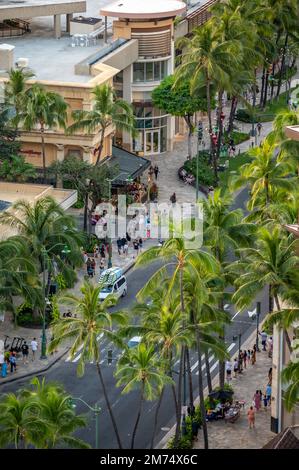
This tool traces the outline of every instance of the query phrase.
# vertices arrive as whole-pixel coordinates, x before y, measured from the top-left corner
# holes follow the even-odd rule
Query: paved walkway
[[[240,418],[234,423],[226,423],[221,420],[208,423],[209,445],[210,449],[240,449],[244,448],[257,449],[261,448],[274,437],[277,436],[270,429],[271,410],[269,406],[265,411],[263,404],[260,410],[256,412],[255,429],[248,429],[247,412],[252,404],[253,396],[256,390],[261,390],[264,394],[268,379],[268,373],[269,369],[272,365],[272,359],[268,358],[268,352],[261,351],[257,356],[257,361],[255,365],[247,365],[247,369],[242,372],[238,377],[232,379],[232,384],[234,391],[234,400],[245,400],[245,410],[242,410]],[[194,447],[199,449],[204,447],[203,438],[199,433],[199,440],[194,443]],[[243,349],[247,349],[252,347],[252,340],[244,345]]]
[[[160,203],[169,201],[170,197],[175,191],[178,203],[194,203],[196,191],[195,187],[180,180],[178,176],[178,169],[185,163],[187,156],[187,137],[176,139],[173,150],[159,155],[154,155],[149,157],[153,166],[158,165],[160,171],[157,182],[159,193],[158,199]],[[266,122],[262,124],[261,135],[256,138],[257,146],[265,138],[272,129],[272,122]],[[250,139],[236,146],[236,155],[245,151],[255,145],[255,138],[251,137]],[[245,132],[249,133],[251,129],[251,124],[238,122],[236,120],[235,124],[241,132]],[[196,135],[194,135],[192,145],[192,154],[196,156]],[[229,108],[225,107],[223,112],[229,116]],[[205,148],[208,148],[209,143],[205,135]],[[207,122],[203,119],[204,128],[207,127]],[[147,173],[142,180],[146,183],[147,177]],[[200,198],[205,198],[204,194],[200,192]]]

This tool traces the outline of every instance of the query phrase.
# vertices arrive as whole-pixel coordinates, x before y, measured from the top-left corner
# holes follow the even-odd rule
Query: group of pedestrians
[[[154,173],[155,177],[156,181],[158,179],[158,175],[160,172],[158,165],[155,165],[153,168],[152,164],[149,169],[148,173],[151,179]]]
[[[5,378],[9,369],[11,373],[17,372],[17,351],[12,350],[5,352],[0,352],[0,366],[1,378]],[[29,345],[24,340],[21,347],[22,361],[24,365],[29,363]],[[38,344],[36,338],[33,338],[30,344],[32,361],[34,361],[36,357],[36,353],[38,348]]]
[[[247,364],[255,365],[256,361],[256,344],[254,344],[252,350],[248,349],[249,350],[240,350],[238,356],[234,357],[233,363],[230,359],[226,361],[226,372],[227,382],[230,382],[232,379],[232,370],[234,373],[234,378],[237,378],[238,374],[242,374],[243,370],[247,368]]]

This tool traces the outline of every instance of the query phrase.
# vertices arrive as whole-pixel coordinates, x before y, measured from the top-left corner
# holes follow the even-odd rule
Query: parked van
[[[110,268],[102,272],[100,277],[99,282],[102,286],[99,296],[99,300],[103,300],[110,294],[112,294],[119,298],[124,297],[127,293],[127,283],[126,278],[123,274],[121,268],[114,267],[116,268]]]
[[[127,344],[129,348],[133,348],[137,346],[141,343],[142,338],[140,336],[136,336],[132,338],[128,341],[128,343]]]

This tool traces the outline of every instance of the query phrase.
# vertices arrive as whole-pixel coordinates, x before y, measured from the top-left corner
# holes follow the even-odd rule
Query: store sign
[[[30,150],[20,150],[20,153],[25,154],[29,156],[36,156],[40,157],[41,156],[41,152],[34,151],[29,149]]]

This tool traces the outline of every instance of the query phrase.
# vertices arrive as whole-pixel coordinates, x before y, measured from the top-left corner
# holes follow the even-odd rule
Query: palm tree
[[[14,318],[15,326],[17,325],[17,312],[15,304],[16,297],[20,296],[33,305],[38,303],[41,294],[39,281],[36,266],[26,245],[22,240],[17,240],[11,237],[7,239],[0,241],[0,303],[2,311],[8,310],[12,312]]]
[[[68,132],[72,133],[83,129],[90,133],[96,131],[99,133],[99,145],[96,150],[97,154],[97,159],[96,164],[98,165],[100,161],[103,148],[105,135],[109,126],[114,126],[117,130],[124,131],[134,134],[135,122],[131,105],[125,101],[116,97],[115,92],[110,84],[103,84],[95,87],[93,91],[94,99],[93,109],[89,111],[80,110],[73,112],[74,123],[68,127]]]
[[[214,149],[214,144],[212,136],[213,132],[211,105],[211,87],[214,82],[222,90],[229,86],[230,76],[231,71],[237,69],[239,64],[238,60],[240,48],[238,41],[223,41],[213,23],[209,21],[202,26],[193,30],[193,35],[191,39],[183,38],[178,45],[183,48],[183,53],[181,59],[181,63],[176,71],[176,79],[175,84],[178,84],[186,79],[192,77],[190,81],[190,92],[192,94],[205,85],[206,89],[208,120],[214,171],[216,184],[218,180],[217,160]]]
[[[32,445],[39,448],[43,442],[44,436],[47,432],[47,423],[39,416],[38,409],[38,405],[33,401],[28,398],[22,398],[13,393],[9,393],[2,396],[0,403],[0,447],[5,447],[13,443],[15,448],[17,449],[21,447],[27,448],[28,445]]]
[[[121,393],[125,394],[140,387],[140,396],[137,411],[137,418],[133,429],[131,443],[131,449],[133,449],[137,430],[142,411],[144,400],[153,400],[160,394],[165,385],[173,383],[169,376],[165,374],[164,369],[161,365],[161,361],[156,354],[154,346],[149,346],[143,343],[140,343],[137,348],[133,348],[128,351],[124,355],[119,361],[118,367],[115,373],[116,378],[118,379],[117,386],[126,385]]]
[[[217,260],[221,267],[220,284],[222,284],[221,288],[223,293],[219,296],[218,307],[220,311],[224,312],[225,287],[229,285],[229,281],[226,277],[226,267],[230,261],[230,252],[235,252],[241,246],[250,246],[255,229],[254,224],[245,223],[242,219],[243,213],[241,209],[232,209],[232,198],[230,194],[218,188],[203,203],[204,219],[204,245],[209,247]],[[219,367],[219,385],[223,389],[225,378],[225,370],[224,362],[220,360]],[[225,333],[224,328],[221,337],[223,340]]]
[[[37,126],[40,133],[41,141],[43,168],[43,177],[45,182],[46,174],[46,163],[45,140],[45,130],[48,128],[64,127],[67,119],[67,104],[62,96],[57,93],[48,91],[42,86],[39,84],[34,84],[26,91],[24,105],[20,117],[22,124],[22,128],[26,131],[33,131]]]
[[[17,69],[11,69],[9,73],[9,80],[6,86],[5,91],[5,98],[6,104],[9,108],[13,108],[14,114],[11,120],[14,127],[17,132],[20,121],[20,118],[25,106],[27,82],[30,78],[34,77],[34,73],[32,71],[26,70],[23,68],[19,68]]]
[[[295,255],[294,250],[296,241],[292,240],[292,236],[286,236],[282,234],[280,229],[276,227],[271,231],[262,226],[258,232],[258,237],[255,246],[251,248],[240,249],[241,260],[235,262],[232,268],[238,276],[235,282],[237,289],[233,296],[233,299],[238,307],[242,308],[249,305],[255,297],[265,286],[269,286],[269,309],[271,313],[274,300],[277,310],[281,311],[280,297],[287,299],[290,290],[294,291],[299,289],[299,280],[298,267],[299,257]],[[291,342],[285,329],[286,342],[291,351]]]
[[[140,317],[140,325],[133,325],[124,330],[126,335],[141,334],[146,344],[156,344],[165,369],[165,372],[172,380],[173,376],[173,368],[176,358],[179,357],[182,345],[186,345],[190,344],[190,335],[188,331],[183,328],[183,321],[180,309],[175,301],[170,297],[165,303],[165,296],[168,286],[158,286],[153,292],[150,303],[142,303],[138,304],[133,308],[132,313]],[[153,448],[156,432],[159,413],[164,393],[165,386],[163,387],[160,394],[155,413],[154,426],[151,443],[151,448]],[[178,406],[175,384],[174,381],[171,386],[172,390],[177,421],[181,420],[181,411]],[[189,390],[190,398],[190,402],[193,406],[192,391],[192,385]]]
[[[48,277],[46,287],[46,296],[48,295],[52,277],[54,270],[54,263],[55,261],[64,276],[67,280],[73,270],[72,266],[81,265],[82,259],[80,248],[82,244],[82,237],[77,230],[74,219],[70,216],[66,214],[62,207],[51,197],[46,197],[37,200],[33,205],[25,201],[18,201],[12,205],[11,209],[0,214],[0,224],[7,225],[16,230],[20,234],[10,239],[22,242],[28,249],[39,268],[40,273],[47,270]],[[69,248],[70,254],[65,254],[62,260],[62,251],[65,245]]]
[[[282,382],[287,384],[287,388],[284,392],[284,403],[288,412],[292,411],[297,404],[299,400],[299,363],[291,361],[284,369],[282,372]]]
[[[125,325],[127,320],[126,315],[119,312],[112,312],[107,310],[116,304],[116,299],[110,294],[103,302],[99,302],[99,296],[102,286],[95,287],[87,282],[85,282],[81,289],[82,296],[80,297],[71,294],[63,296],[60,301],[74,308],[77,318],[61,318],[53,322],[53,334],[54,338],[49,347],[50,352],[66,340],[70,339],[72,343],[70,355],[73,359],[81,346],[82,349],[78,363],[78,375],[83,376],[85,369],[85,362],[95,362],[99,378],[118,444],[119,448],[122,448],[121,440],[102,373],[99,343],[99,338],[108,339],[123,347],[123,343],[116,332],[112,332],[112,325]]]
[[[152,247],[138,257],[136,263],[136,267],[151,263],[159,259],[163,261],[163,266],[157,270],[137,295],[137,300],[146,300],[151,294],[157,285],[169,278],[168,269],[174,269],[169,282],[168,293],[165,295],[167,300],[174,288],[178,288],[179,292],[180,312],[184,320],[186,312],[185,307],[183,280],[184,272],[188,266],[194,272],[194,276],[198,275],[198,266],[204,266],[208,269],[217,271],[218,267],[214,257],[202,250],[186,247],[186,242],[179,229],[176,233],[178,238],[172,238],[166,241],[162,247]],[[178,409],[181,410],[181,385],[185,352],[184,344],[181,349],[180,366],[178,389]],[[177,419],[175,440],[177,443],[180,433],[180,420]]]
[[[216,277],[214,273],[199,267],[199,276],[195,276],[192,272],[185,271],[184,288],[186,292],[186,303],[189,313],[189,328],[194,335],[198,359],[198,382],[200,402],[200,406],[203,424],[203,429],[205,448],[208,449],[208,436],[205,411],[203,381],[202,364],[202,351],[212,351],[219,359],[223,360],[227,355],[224,343],[220,340],[215,337],[215,333],[220,334],[224,324],[229,322],[227,314],[218,310],[217,305],[218,298],[222,293],[216,292],[213,285]],[[206,373],[209,374],[209,361],[206,361]],[[212,391],[210,384],[209,393]]]
[[[251,163],[244,164],[240,170],[240,175],[234,187],[240,187],[247,183],[250,187],[251,195],[248,205],[249,210],[262,207],[266,217],[267,215],[267,207],[273,200],[273,190],[282,189],[286,191],[291,191],[294,187],[294,180],[286,177],[292,173],[292,165],[284,160],[275,157],[276,145],[265,139],[261,146],[250,149],[249,154],[253,159]]]

